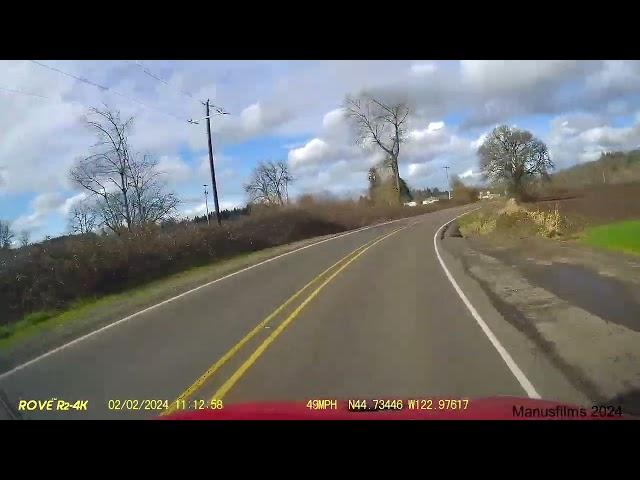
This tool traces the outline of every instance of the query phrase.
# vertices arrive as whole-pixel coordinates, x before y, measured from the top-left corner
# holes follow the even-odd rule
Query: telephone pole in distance
[[[209,226],[210,224],[210,219],[208,207],[208,198],[207,185],[205,184],[202,186],[204,187],[204,191],[205,201],[206,210],[207,222]]]
[[[450,167],[448,166],[444,166],[445,172],[446,170],[447,184],[448,198],[450,201],[451,197],[451,187],[449,183],[449,179],[448,170]]]

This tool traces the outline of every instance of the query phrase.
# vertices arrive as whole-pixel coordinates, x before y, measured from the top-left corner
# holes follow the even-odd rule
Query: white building
[[[499,193],[491,193],[491,191],[487,190],[485,191],[481,191],[480,190],[478,198],[481,200],[498,198],[502,195]]]
[[[422,205],[428,205],[439,201],[439,198],[435,197],[430,197],[422,201]]]

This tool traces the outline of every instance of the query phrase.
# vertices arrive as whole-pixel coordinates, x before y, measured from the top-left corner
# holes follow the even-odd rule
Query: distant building
[[[493,193],[489,190],[484,191],[480,190],[478,197],[480,200],[493,199],[501,197],[501,193]]]

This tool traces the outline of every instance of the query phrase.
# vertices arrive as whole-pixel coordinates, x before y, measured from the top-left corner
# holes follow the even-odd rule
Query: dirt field
[[[579,190],[563,196],[570,198],[552,199],[528,203],[525,205],[529,209],[535,209],[554,210],[556,203],[561,214],[567,216],[575,218],[585,225],[598,225],[622,220],[640,218],[640,183],[618,185],[606,185]]]

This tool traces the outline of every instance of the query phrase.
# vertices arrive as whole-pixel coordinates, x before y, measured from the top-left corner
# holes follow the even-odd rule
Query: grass
[[[588,245],[627,253],[640,254],[640,220],[631,220],[593,227],[586,230],[582,237],[582,242]]]
[[[44,322],[57,315],[58,311],[36,311],[38,312],[33,312],[23,317],[20,321],[10,324],[0,326],[0,341],[11,337],[17,333],[17,332],[32,328]]]
[[[124,292],[91,298],[85,298],[74,301],[63,311],[37,311],[26,315],[18,321],[0,327],[0,350],[8,349],[20,342],[42,334],[59,330],[77,328],[87,324],[94,326],[108,323],[115,319],[123,317],[207,282],[294,249],[318,240],[314,238],[250,253],[239,254],[229,259],[193,268]]]

